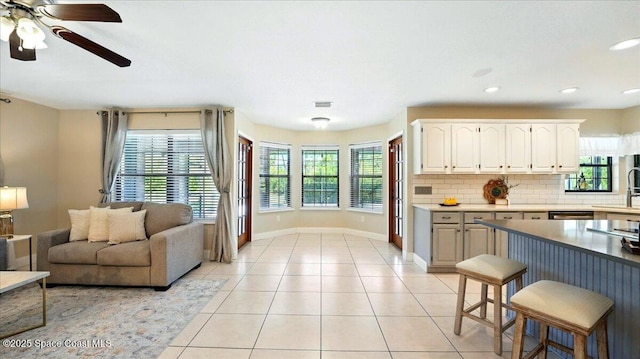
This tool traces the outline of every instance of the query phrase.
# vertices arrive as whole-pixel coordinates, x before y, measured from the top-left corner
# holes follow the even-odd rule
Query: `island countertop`
[[[484,204],[469,204],[461,203],[455,206],[443,206],[436,204],[413,204],[413,207],[434,212],[453,212],[475,211],[482,212],[486,211],[493,212],[516,212],[529,211],[534,212],[539,211],[543,212],[554,211],[588,211],[640,215],[640,207],[630,207],[607,205],[574,205],[564,204],[560,205],[554,204],[516,204],[506,205]]]
[[[621,247],[621,237],[590,231],[586,228],[601,227],[617,227],[628,226],[624,221],[587,220],[542,221],[536,220],[478,220],[474,222],[500,230],[544,241],[548,241],[561,246],[592,254],[625,264],[640,268],[640,255],[631,254]]]

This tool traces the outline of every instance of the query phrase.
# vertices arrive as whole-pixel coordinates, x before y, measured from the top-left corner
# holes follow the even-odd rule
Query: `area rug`
[[[61,286],[47,289],[47,325],[27,332],[4,339],[0,343],[0,358],[78,358],[87,357],[110,358],[156,358],[166,347],[206,305],[226,281],[184,278],[177,280],[167,292],[157,292],[150,288]],[[0,333],[4,334],[41,322],[42,308],[41,288],[34,283],[3,294],[0,298]]]

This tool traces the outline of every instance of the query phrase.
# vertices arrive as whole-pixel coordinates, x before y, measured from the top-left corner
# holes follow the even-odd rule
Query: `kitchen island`
[[[528,265],[528,270],[523,279],[525,285],[544,279],[557,281],[574,285],[606,295],[614,301],[614,311],[608,320],[609,350],[610,358],[636,358],[640,350],[640,341],[636,339],[640,330],[640,255],[631,254],[622,249],[620,241],[621,237],[591,231],[587,228],[625,226],[626,222],[612,223],[608,221],[574,220],[558,221],[506,220],[476,220],[476,223],[508,232],[508,257]],[[550,338],[571,347],[572,341],[571,336],[553,329],[549,334]],[[595,356],[595,334],[588,341],[589,355]],[[527,332],[538,335],[538,325],[530,322],[527,326]],[[509,286],[507,290],[508,298],[513,294],[514,286]]]

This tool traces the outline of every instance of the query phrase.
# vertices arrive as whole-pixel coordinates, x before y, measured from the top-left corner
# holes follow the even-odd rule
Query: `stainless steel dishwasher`
[[[548,214],[548,219],[553,220],[590,220],[594,219],[594,211],[550,211]]]

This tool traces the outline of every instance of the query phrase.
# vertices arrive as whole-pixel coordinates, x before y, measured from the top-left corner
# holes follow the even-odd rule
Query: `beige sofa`
[[[191,270],[200,266],[203,255],[203,224],[192,222],[192,210],[190,206],[176,203],[168,204],[161,204],[146,202],[111,202],[99,206],[109,206],[113,209],[132,206],[135,212],[146,208],[145,227],[148,240],[111,245],[106,242],[69,241],[70,228],[54,230],[38,234],[37,259],[37,271],[50,271],[46,285],[67,284],[123,286],[146,286],[153,287],[157,290],[167,290],[173,282]]]

